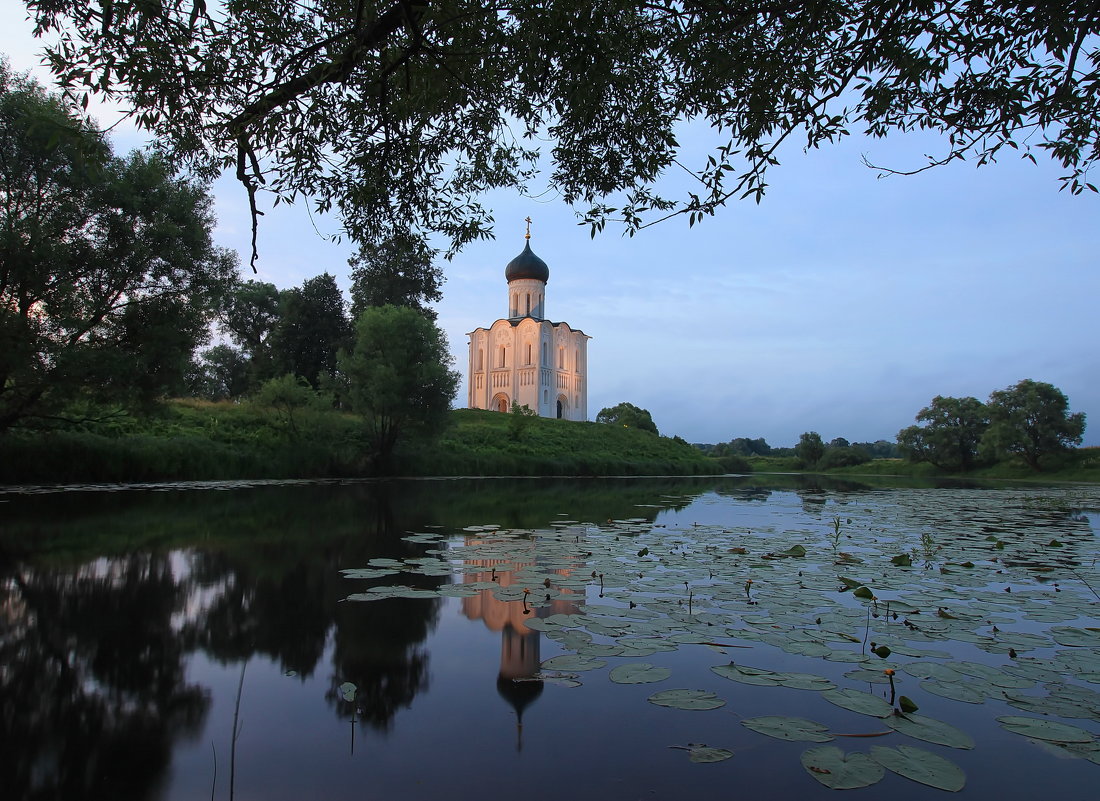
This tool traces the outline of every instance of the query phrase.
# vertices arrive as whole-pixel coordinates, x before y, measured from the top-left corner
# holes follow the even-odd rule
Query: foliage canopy
[[[732,199],[763,196],[767,171],[788,139],[813,149],[858,129],[876,137],[897,131],[928,130],[943,136],[943,149],[914,171],[969,156],[988,163],[1007,145],[1031,159],[1041,151],[1065,167],[1064,184],[1078,193],[1100,152],[1100,18],[1091,2],[1023,4],[1010,0],[858,0],[709,2],[601,0],[248,0],[208,5],[204,0],[117,0],[92,5],[82,0],[26,0],[41,33],[50,37],[49,62],[60,83],[78,95],[103,94],[119,98],[175,159],[209,178],[232,168],[257,212],[258,192],[271,192],[279,202],[312,197],[320,209],[340,211],[349,233],[358,240],[382,242],[396,230],[443,234],[454,248],[491,233],[492,216],[477,197],[493,187],[558,193],[595,232],[614,220],[630,233],[671,215],[685,215],[692,224]],[[676,137],[684,121],[706,122],[717,137],[707,156],[685,153]],[[674,166],[693,175],[695,189],[671,194],[658,181]],[[546,186],[531,186],[544,165]]]
[[[442,300],[441,288],[444,280],[442,270],[434,262],[437,253],[418,238],[406,231],[395,234],[381,243],[361,242],[358,252],[348,261],[351,268],[351,318],[356,319],[366,308],[387,305],[409,306],[434,320],[437,313],[425,304]]]
[[[271,350],[276,367],[303,378],[315,389],[319,388],[323,376],[335,376],[338,350],[351,342],[352,327],[345,310],[345,301],[333,275],[326,273],[303,281],[301,286],[281,292],[279,316],[271,336]]]
[[[898,444],[910,461],[931,463],[942,469],[971,470],[981,461],[996,461],[1018,456],[1033,470],[1041,470],[1043,459],[1063,452],[1070,446],[1081,442],[1085,428],[1085,414],[1068,412],[1068,399],[1062,391],[1048,383],[1025,379],[1010,387],[992,392],[985,405],[973,397],[959,398],[936,396],[929,407],[922,409],[915,418],[923,425],[906,427],[898,433]]]
[[[957,469],[965,471],[973,468],[978,462],[980,444],[989,424],[989,409],[974,397],[959,398],[936,396],[928,407],[921,409],[915,419],[924,425],[910,426],[900,431],[897,436],[899,445],[911,462],[927,461],[942,469],[949,470]]]
[[[1063,452],[1070,444],[1080,444],[1085,428],[1085,413],[1068,413],[1068,398],[1059,389],[1048,383],[1025,379],[1010,387],[992,392],[989,401],[990,425],[982,442],[982,450],[998,457],[1017,455],[1035,470],[1040,470],[1042,458]]]
[[[826,447],[819,433],[814,431],[801,433],[798,443],[795,447],[795,454],[800,463],[807,469],[812,469],[821,460],[825,453]]]
[[[458,373],[450,369],[452,361],[443,332],[428,318],[408,307],[384,306],[368,308],[357,320],[354,347],[350,352],[340,351],[339,370],[347,379],[352,410],[362,415],[373,452],[383,465],[389,460],[400,437],[412,434],[429,435],[437,433],[446,425],[451,401],[456,393],[459,379]]]
[[[107,140],[63,103],[0,62],[0,432],[26,419],[48,417],[76,397],[147,402],[182,388],[192,351],[207,335],[207,326],[237,267],[231,254],[212,245],[213,218],[210,198],[202,187],[174,177],[162,160],[138,153],[116,158]]]
[[[656,434],[660,434],[649,411],[636,406],[628,402],[623,402],[613,407],[602,408],[596,418],[596,422],[635,428]]]

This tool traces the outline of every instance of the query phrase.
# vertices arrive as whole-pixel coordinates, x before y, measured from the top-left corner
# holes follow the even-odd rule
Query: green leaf
[[[345,701],[349,702],[354,702],[357,692],[357,686],[353,683],[349,682],[345,682],[339,686],[338,690]]]
[[[853,591],[853,596],[858,598],[871,600],[875,597],[872,591],[867,586],[861,586]]]
[[[885,718],[893,714],[893,707],[883,699],[868,693],[846,688],[837,690],[822,692],[821,697],[831,703],[858,713],[880,718]]]
[[[902,712],[907,714],[916,712],[920,707],[908,697],[903,695],[898,698],[899,706]]]
[[[871,759],[865,754],[857,752],[846,754],[835,746],[821,746],[806,750],[801,756],[801,763],[806,771],[820,783],[832,789],[855,789],[872,785],[881,780],[885,774],[883,767]]]
[[[740,683],[759,686],[781,686],[781,680],[775,672],[767,670],[738,665],[731,663],[727,665],[714,666],[710,669],[718,675]]]
[[[609,674],[610,681],[622,684],[634,684],[653,683],[665,680],[671,676],[671,670],[664,667],[656,667],[648,663],[629,663],[615,667]]]
[[[723,761],[730,758],[734,755],[733,752],[726,749],[710,747],[702,743],[689,743],[687,747],[681,746],[672,746],[670,747],[688,751],[690,761],[694,763],[711,763]]]
[[[965,785],[966,777],[962,769],[950,761],[923,749],[910,746],[901,745],[896,748],[873,746],[870,752],[871,759],[893,772],[917,782],[939,789],[954,792],[961,790]]]
[[[606,666],[606,661],[601,659],[592,659],[576,654],[564,654],[545,660],[541,665],[541,669],[546,670],[577,671],[600,669]]]
[[[905,552],[894,557],[889,561],[896,566],[905,566],[907,567],[912,565],[912,561],[910,555]]]
[[[1061,645],[1072,647],[1079,647],[1100,648],[1100,628],[1080,628],[1060,626],[1055,626],[1050,629],[1054,641]]]
[[[1041,740],[1064,743],[1081,743],[1092,742],[1094,737],[1090,732],[1075,726],[1045,719],[1030,718],[1021,716],[1001,716],[996,719],[1004,728],[1015,733]]]
[[[726,702],[710,691],[686,689],[675,689],[659,692],[646,698],[651,703],[659,706],[696,711],[712,710],[724,706]]]
[[[894,715],[884,720],[886,725],[901,733],[919,740],[961,749],[971,749],[975,746],[973,739],[966,733],[947,723],[925,716],[911,713]]]
[[[816,691],[823,691],[835,689],[836,685],[831,681],[824,677],[813,674],[788,672],[775,674],[775,678],[781,686],[794,689],[800,689]]]
[[[832,735],[827,733],[828,727],[818,722],[798,717],[784,716],[762,716],[742,720],[741,724],[746,727],[765,735],[783,740],[794,741],[828,742],[834,739]]]
[[[981,683],[971,679],[974,685],[961,683],[944,683],[939,681],[929,680],[922,681],[920,685],[923,690],[942,697],[967,703],[976,704],[984,703],[986,695],[977,685]]]

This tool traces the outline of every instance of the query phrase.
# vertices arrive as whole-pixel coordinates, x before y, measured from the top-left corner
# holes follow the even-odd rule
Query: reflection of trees
[[[333,616],[325,583],[336,570],[330,559],[308,561],[280,558],[275,565],[269,560],[239,558],[239,554],[218,553],[196,554],[194,564],[196,580],[203,586],[216,588],[215,600],[189,630],[191,644],[206,651],[222,662],[245,661],[257,652],[269,655],[287,670],[293,670],[306,677],[311,674],[322,656]]]
[[[6,563],[0,571],[0,675],[4,692],[0,696],[0,780],[6,798],[124,799],[149,797],[159,785],[177,738],[198,732],[210,702],[201,689],[184,683],[184,654],[172,626],[173,615],[181,611],[184,594],[164,556],[137,555],[122,558],[100,559],[73,570],[29,568]]]
[[[474,522],[509,522],[523,528],[541,528],[567,514],[581,520],[653,516],[662,508],[681,508],[714,486],[715,478],[657,480],[379,482],[340,486],[257,487],[233,492],[140,492],[7,496],[0,548],[19,548],[25,558],[20,567],[0,562],[0,784],[5,798],[121,798],[154,796],[167,769],[175,740],[199,730],[210,702],[199,687],[184,684],[188,653],[201,649],[223,663],[247,661],[258,652],[305,676],[315,672],[330,647],[332,662],[329,701],[342,718],[352,711],[334,689],[347,680],[357,685],[358,718],[380,731],[428,685],[429,665],[423,642],[438,616],[439,600],[402,600],[341,604],[341,598],[364,587],[341,577],[340,568],[365,566],[373,557],[403,558],[422,555],[422,548],[400,538],[432,524],[456,529]],[[502,658],[538,663],[537,639],[516,631],[502,632]],[[540,685],[505,682],[500,689],[516,705],[528,704]],[[394,579],[424,587],[437,587],[439,578]],[[134,556],[95,558],[99,553],[130,551]]]
[[[352,717],[352,705],[341,698],[336,688],[345,681],[353,682],[358,689],[354,704],[360,722],[380,730],[388,729],[399,709],[410,706],[417,693],[428,688],[428,651],[421,645],[437,619],[439,604],[438,599],[393,599],[370,602],[343,604],[336,609],[333,658],[334,672],[326,698],[335,705],[342,717]]]
[[[421,503],[395,504],[390,494],[409,487],[379,483],[345,487],[308,487],[279,495],[264,493],[267,502],[251,507],[248,514],[220,520],[218,526],[246,535],[194,556],[193,569],[197,582],[212,596],[203,613],[187,631],[192,644],[224,662],[246,660],[258,652],[270,656],[285,671],[292,670],[306,677],[315,672],[328,644],[332,647],[333,672],[326,697],[342,716],[351,716],[351,706],[340,697],[337,687],[347,680],[357,684],[357,716],[365,723],[385,730],[398,710],[409,705],[428,680],[428,653],[419,646],[436,620],[438,601],[339,603],[359,587],[338,573],[342,567],[362,567],[375,557],[402,558],[422,556],[422,548],[400,539],[409,528],[426,525]],[[440,579],[401,576],[400,582],[434,589]]]

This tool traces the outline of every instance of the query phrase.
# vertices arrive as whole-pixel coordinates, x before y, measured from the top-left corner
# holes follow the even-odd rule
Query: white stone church
[[[505,275],[508,285],[508,317],[496,320],[488,329],[480,327],[469,333],[468,407],[508,412],[513,401],[536,411],[539,416],[582,421],[587,420],[587,343],[589,336],[563,322],[552,322],[546,318],[545,296],[550,268],[531,250],[529,228],[524,251],[507,265]]]

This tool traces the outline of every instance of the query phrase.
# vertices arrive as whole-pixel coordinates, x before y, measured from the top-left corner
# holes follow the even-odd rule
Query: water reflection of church
[[[578,610],[574,602],[565,598],[552,599],[548,604],[535,608],[521,601],[503,601],[495,597],[492,589],[483,589],[475,596],[462,598],[463,614],[470,620],[482,620],[489,630],[501,632],[500,668],[497,679],[497,691],[513,708],[517,717],[517,748],[522,748],[522,722],[524,710],[538,699],[543,690],[543,682],[537,679],[541,662],[540,651],[540,632],[526,627],[526,621],[535,618],[544,618],[557,614],[575,614]],[[537,566],[537,540],[531,540],[532,561],[518,564],[515,560],[469,560],[464,563],[468,566],[482,567],[482,571],[464,573],[463,583],[495,582],[502,587],[513,586],[516,572],[530,566]],[[556,569],[545,572],[549,575],[569,576],[570,570]],[[467,537],[466,546],[483,544],[482,540]],[[571,589],[560,589],[553,594],[570,595]],[[538,597],[539,589],[532,589],[532,597]],[[506,565],[508,570],[493,570]],[[583,595],[578,594],[577,599],[583,602]]]

